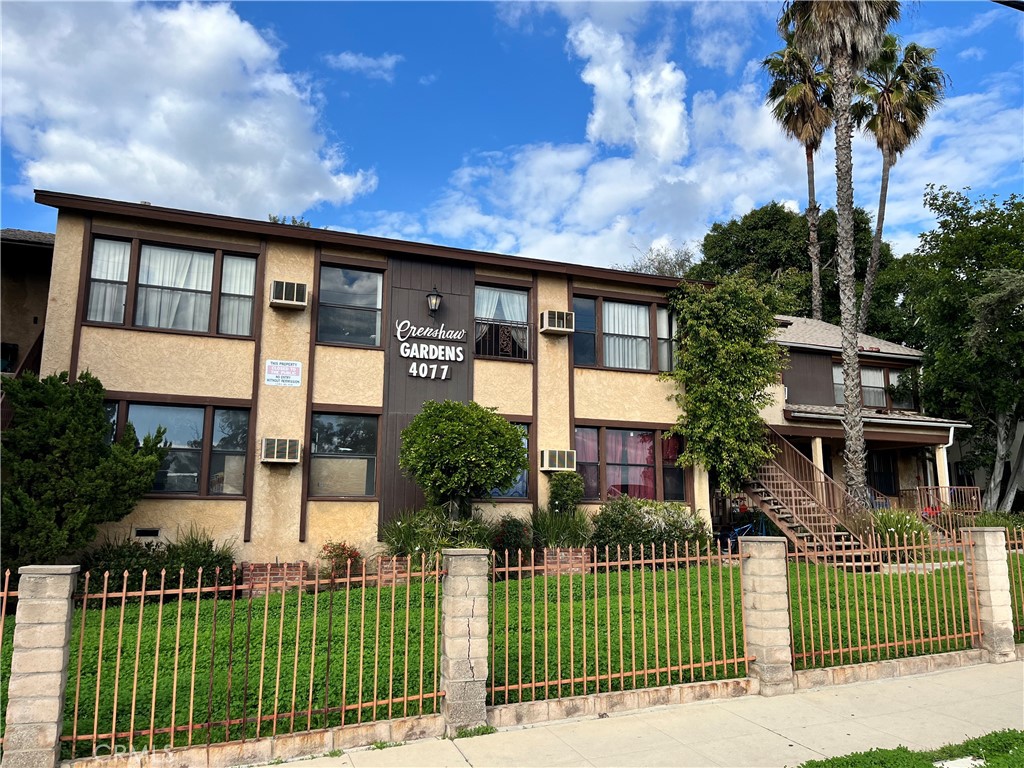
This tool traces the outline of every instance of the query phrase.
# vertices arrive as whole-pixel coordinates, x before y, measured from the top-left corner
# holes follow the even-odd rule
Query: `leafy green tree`
[[[283,224],[307,228],[311,228],[311,223],[302,216],[297,217],[293,215],[289,217],[284,215],[268,214],[268,220],[270,223]]]
[[[772,388],[780,381],[785,352],[772,339],[778,324],[774,321],[776,294],[747,278],[729,276],[712,286],[683,283],[669,298],[678,319],[679,337],[676,369],[663,375],[675,381],[679,390],[675,396],[681,414],[673,431],[684,439],[685,449],[679,460],[682,465],[699,464],[718,472],[723,491],[733,493],[773,455],[759,411],[773,400]]]
[[[857,86],[858,102],[854,107],[864,109],[865,127],[874,137],[882,157],[882,166],[878,212],[875,233],[861,297],[859,325],[862,331],[866,328],[878,267],[890,172],[897,160],[921,133],[928,116],[942,101],[948,79],[943,71],[932,63],[936,50],[913,43],[902,46],[897,36],[888,33],[877,57],[862,72]]]
[[[902,260],[904,291],[903,308],[907,315],[908,341],[925,352],[921,384],[923,405],[933,414],[964,419],[973,425],[966,435],[970,465],[989,469],[985,507],[1009,512],[1024,481],[1024,451],[1012,456],[1015,429],[1024,417],[1024,237],[1024,198],[1013,194],[1001,203],[994,198],[971,199],[966,193],[931,187],[925,192],[925,205],[938,216],[936,229],[922,235],[920,247]]]
[[[470,515],[472,499],[488,497],[492,488],[508,488],[529,465],[521,429],[491,410],[473,402],[466,403],[446,400],[425,402],[422,410],[402,432],[398,466],[422,488],[429,504],[446,506],[453,515],[456,511],[465,516]]]
[[[836,151],[836,207],[838,219],[838,240],[836,254],[839,287],[842,364],[844,391],[844,451],[846,486],[853,498],[869,502],[866,473],[866,448],[860,387],[861,383],[858,344],[859,321],[854,270],[853,217],[854,213],[852,138],[854,119],[852,100],[856,74],[878,55],[889,24],[900,18],[900,4],[892,0],[832,0],[825,2],[810,0],[789,0],[779,19],[780,35],[792,34],[794,44],[808,55],[818,58],[832,74]]]
[[[121,440],[111,442],[112,425],[104,406],[104,390],[99,380],[87,372],[71,382],[66,372],[39,379],[32,375],[3,381],[4,396],[12,411],[12,423],[3,433],[2,452],[5,477],[2,491],[3,513],[0,522],[0,543],[5,569],[29,563],[53,563],[69,559],[94,540],[98,524],[123,519],[142,495],[151,489],[165,452],[162,429],[137,444],[136,433],[129,423]]]
[[[808,255],[811,267],[811,302],[813,319],[822,320],[822,300],[820,272],[820,248],[817,237],[818,219],[820,212],[815,193],[814,156],[821,144],[825,132],[832,124],[830,78],[819,61],[797,49],[791,33],[784,37],[785,47],[763,60],[762,67],[772,79],[764,101],[770,106],[774,118],[782,127],[786,134],[800,142],[804,148],[807,168],[808,204],[805,214],[808,226]]]

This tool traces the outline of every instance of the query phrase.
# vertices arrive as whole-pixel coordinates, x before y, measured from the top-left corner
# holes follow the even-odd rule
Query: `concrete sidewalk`
[[[983,664],[921,675],[836,686],[770,698],[752,696],[649,709],[605,717],[555,722],[500,731],[489,735],[454,740],[430,739],[379,750],[369,748],[298,762],[302,767],[444,766],[452,768],[502,766],[796,766],[807,760],[903,745],[911,749],[929,749],[1006,728],[1024,729],[1024,661],[1001,664]]]

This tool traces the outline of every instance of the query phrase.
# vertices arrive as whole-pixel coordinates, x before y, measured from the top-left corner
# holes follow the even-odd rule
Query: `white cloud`
[[[432,74],[421,76],[418,80],[419,85],[427,86],[431,85],[437,81],[438,77],[437,75],[432,73]]]
[[[971,47],[963,50],[957,54],[957,58],[964,60],[971,60],[980,61],[986,56],[986,50],[979,47]]]
[[[374,171],[345,172],[345,154],[319,131],[316,96],[302,78],[282,71],[277,49],[226,5],[14,4],[4,5],[2,130],[6,142],[21,165],[22,193],[32,186],[259,218],[271,213],[299,213],[324,202],[341,205],[377,186]]]
[[[390,83],[394,80],[395,67],[404,60],[403,56],[396,54],[386,54],[376,57],[349,51],[345,51],[340,53],[327,55],[325,59],[329,66],[341,70],[364,75],[372,79],[380,79]]]
[[[982,32],[993,24],[1013,18],[1014,12],[1010,9],[994,8],[974,17],[967,26],[949,27],[939,27],[915,31],[906,37],[921,45],[937,48],[957,40],[972,37]]]
[[[778,7],[767,3],[718,2],[700,2],[692,4],[691,15],[691,28],[687,38],[687,44],[690,54],[697,62],[706,67],[724,70],[729,75],[735,74],[744,60],[753,41],[755,25],[768,15],[778,12]]]

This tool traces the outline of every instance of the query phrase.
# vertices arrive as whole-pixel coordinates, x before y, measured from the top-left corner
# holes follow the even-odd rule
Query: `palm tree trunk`
[[[814,150],[809,146],[805,148],[806,155],[808,186],[808,207],[806,213],[809,231],[808,251],[811,267],[811,281],[812,318],[816,320],[822,320],[822,303],[820,273],[820,247],[817,236],[819,209],[816,203],[814,169]]]
[[[866,328],[871,299],[879,265],[880,253],[890,171],[893,160],[893,154],[887,147],[883,147],[882,152],[883,159],[877,222],[862,293],[858,328],[862,333]]]
[[[858,351],[858,323],[854,267],[853,218],[854,214],[851,99],[854,74],[851,59],[847,53],[833,59],[835,117],[838,238],[836,259],[838,272],[844,400],[845,474],[847,491],[856,499],[869,506],[866,477],[866,450],[863,427],[861,379]]]

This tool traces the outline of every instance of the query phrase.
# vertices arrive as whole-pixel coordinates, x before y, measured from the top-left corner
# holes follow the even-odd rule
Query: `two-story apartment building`
[[[343,540],[373,552],[380,523],[422,502],[419,491],[397,468],[400,433],[427,399],[475,400],[523,427],[531,468],[511,487],[480,503],[486,514],[525,513],[547,500],[547,472],[571,450],[591,504],[619,494],[682,501],[709,515],[713,500],[707,471],[675,466],[680,445],[666,434],[678,418],[671,385],[657,375],[672,366],[673,326],[666,298],[676,279],[41,191],[36,202],[59,209],[40,372],[90,371],[104,382],[113,430],[119,434],[130,420],[140,434],[164,426],[171,449],[153,490],[117,530],[167,539],[196,523],[219,540],[231,540],[246,561],[313,559],[326,539]],[[826,470],[841,476],[841,430],[833,397],[832,366],[838,358],[838,329],[823,323],[783,317],[778,341],[790,348],[791,364],[767,419]],[[883,409],[868,416],[875,481],[887,492],[928,473],[920,447],[929,446],[940,457],[937,479],[943,481],[942,449],[951,425],[901,410],[910,403],[893,403],[884,386],[919,357],[914,351],[866,338],[864,402]]]

